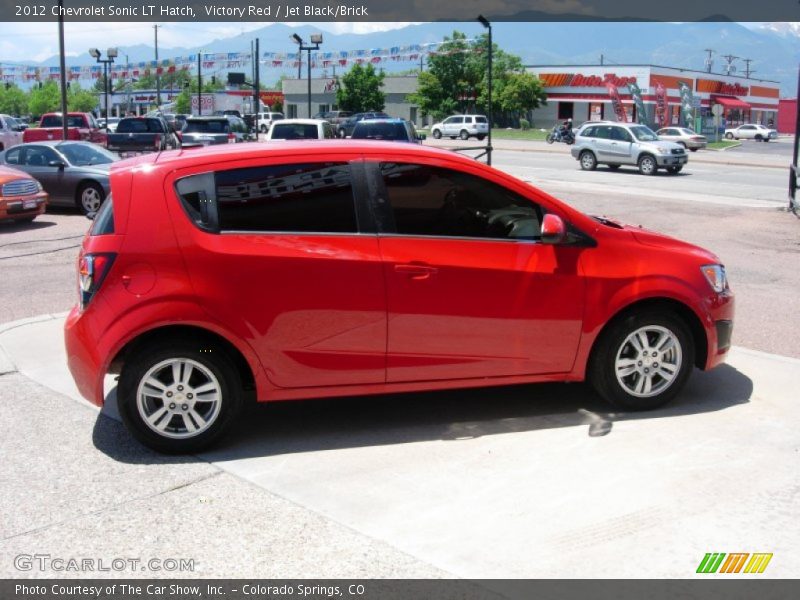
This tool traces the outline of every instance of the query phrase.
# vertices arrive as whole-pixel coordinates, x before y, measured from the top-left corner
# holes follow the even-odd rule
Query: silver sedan
[[[71,141],[45,141],[18,145],[0,153],[0,163],[8,165],[25,172],[37,179],[49,195],[49,205],[77,207],[85,214],[96,212],[110,191],[109,176],[110,164],[120,159],[102,147],[89,142]]]
[[[668,127],[657,130],[658,140],[668,141],[677,143],[694,152],[702,148],[706,148],[708,142],[706,137],[698,134],[688,128],[674,127]]]

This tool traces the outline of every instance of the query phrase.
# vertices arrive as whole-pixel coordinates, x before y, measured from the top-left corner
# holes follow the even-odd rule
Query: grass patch
[[[708,149],[721,150],[742,145],[742,142],[738,141],[730,141],[722,140],[717,142],[710,142],[706,145]]]
[[[522,129],[500,129],[496,128],[492,130],[492,138],[499,139],[522,140],[544,141],[549,131],[542,131],[538,129],[520,130]]]

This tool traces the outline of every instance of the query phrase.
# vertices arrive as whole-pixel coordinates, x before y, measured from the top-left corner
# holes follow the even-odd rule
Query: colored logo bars
[[[732,553],[728,554],[724,553],[706,553],[695,572],[704,574],[725,573],[729,574],[743,572],[741,573],[759,574],[764,572],[773,555],[772,553]]]

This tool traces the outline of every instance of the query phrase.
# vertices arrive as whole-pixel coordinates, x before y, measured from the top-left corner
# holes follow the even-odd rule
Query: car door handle
[[[394,267],[395,272],[400,274],[407,275],[409,278],[419,280],[428,278],[432,275],[438,274],[438,269],[427,265],[419,264],[415,264],[396,264]]]

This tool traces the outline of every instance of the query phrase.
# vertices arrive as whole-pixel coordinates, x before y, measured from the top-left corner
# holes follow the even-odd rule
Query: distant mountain
[[[715,50],[713,72],[722,73],[725,53],[752,60],[750,66],[755,78],[779,81],[783,95],[795,95],[797,87],[797,67],[800,62],[800,23],[766,23],[748,27],[732,22],[665,23],[659,22],[577,22],[563,23],[541,22],[498,22],[493,25],[494,40],[503,50],[520,56],[525,64],[599,64],[602,54],[605,64],[651,64],[699,70],[704,70],[705,48]],[[336,34],[324,32],[323,51],[355,50],[440,41],[455,30],[463,31],[469,36],[478,36],[485,30],[477,23],[447,23],[437,22],[409,26],[401,29],[368,34]],[[296,48],[289,36],[295,32],[307,39],[309,34],[319,30],[308,25],[295,27],[275,24],[251,32],[209,42],[201,47],[181,48],[159,48],[161,57],[183,56],[197,52],[226,52],[249,51],[251,40],[259,37],[261,52],[293,52]],[[121,55],[127,54],[131,62],[153,60],[152,46],[141,44],[119,49]],[[263,66],[262,81],[272,83],[288,69],[274,69]],[[381,65],[388,73],[414,68],[414,63],[398,62]],[[68,61],[69,65],[87,65],[95,63],[88,54]],[[737,75],[744,75],[744,62],[734,61]],[[42,62],[45,66],[58,64],[57,56]]]

